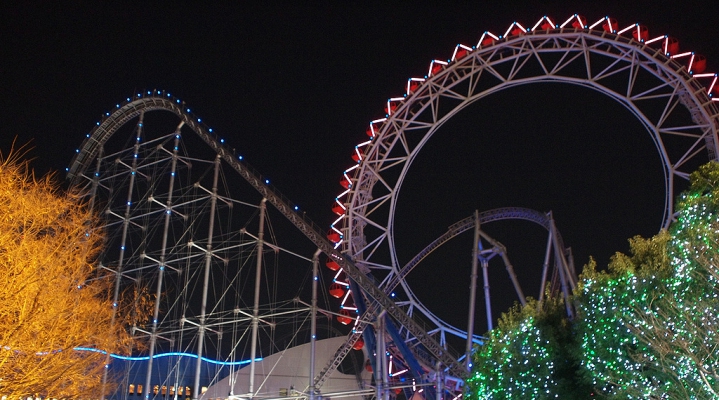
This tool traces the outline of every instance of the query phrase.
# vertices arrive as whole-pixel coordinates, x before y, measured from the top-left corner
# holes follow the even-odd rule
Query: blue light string
[[[245,360],[232,362],[228,362],[210,359],[206,357],[201,357],[201,360],[208,363],[224,366],[236,366],[250,363],[252,360]],[[168,353],[164,353],[156,354],[151,357],[154,359],[164,357],[177,356],[184,357],[188,357],[196,359],[199,357],[196,354],[180,352],[170,352]],[[147,361],[151,358],[148,356],[141,356],[137,357],[125,356],[110,353],[110,357],[121,360],[128,361]],[[104,354],[108,354],[106,351],[93,348],[81,347],[77,347],[72,350],[79,351],[89,351]],[[262,361],[262,358],[257,357],[254,361]]]

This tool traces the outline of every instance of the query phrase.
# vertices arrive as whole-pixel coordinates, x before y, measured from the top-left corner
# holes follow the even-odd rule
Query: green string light
[[[535,301],[523,308],[518,306],[502,316],[497,328],[489,333],[489,341],[476,351],[471,378],[467,382],[466,397],[481,399],[512,399],[587,398],[593,386],[596,397],[631,399],[664,398],[704,399],[719,398],[719,272],[716,261],[719,257],[719,164],[713,162],[703,166],[691,176],[689,190],[677,200],[677,219],[670,229],[650,239],[634,238],[630,240],[631,255],[616,254],[607,271],[597,272],[592,261],[585,269],[573,300],[578,316],[572,323],[561,315],[561,299],[549,298],[545,307],[539,312]]]

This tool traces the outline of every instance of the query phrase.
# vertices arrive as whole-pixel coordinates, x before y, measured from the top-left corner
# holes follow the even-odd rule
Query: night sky
[[[607,14],[617,19],[622,27],[638,21],[649,27],[651,37],[666,33],[679,39],[681,48],[707,55],[710,72],[719,69],[719,6],[708,0],[667,3],[616,1],[569,5],[526,5],[508,2],[451,2],[445,6],[422,7],[403,2],[393,5],[323,2],[302,6],[271,2],[266,6],[224,2],[209,8],[189,3],[152,2],[148,5],[76,3],[0,4],[0,119],[0,150],[7,151],[16,136],[19,143],[31,142],[35,168],[39,174],[57,170],[62,178],[75,150],[103,113],[138,90],[162,89],[182,99],[209,125],[322,227],[334,220],[329,207],[341,188],[338,182],[355,145],[364,140],[368,121],[383,117],[386,99],[403,94],[406,79],[425,75],[432,58],[449,59],[456,44],[474,45],[485,30],[501,33],[515,20],[530,26],[545,14],[562,21],[574,13],[584,14],[591,23]],[[578,268],[592,255],[604,266],[615,251],[626,251],[629,236],[655,234],[661,225],[664,192],[661,162],[649,135],[629,112],[605,96],[576,87],[536,85],[508,90],[482,100],[452,119],[433,137],[413,165],[401,193],[398,214],[399,254],[407,258],[445,231],[446,227],[474,212],[504,206],[522,206],[553,213],[566,244],[573,248]],[[453,273],[453,265],[469,263],[470,245],[459,240],[441,262],[418,271],[409,281],[417,294],[429,304],[450,295],[456,286],[466,287],[465,273]],[[542,253],[545,239],[542,232],[511,223],[493,232],[507,246],[519,276],[532,277],[521,268],[538,269],[535,249]],[[502,294],[506,284],[498,280],[495,293]],[[460,313],[445,318],[458,321],[465,317]],[[513,239],[510,231],[527,234]]]

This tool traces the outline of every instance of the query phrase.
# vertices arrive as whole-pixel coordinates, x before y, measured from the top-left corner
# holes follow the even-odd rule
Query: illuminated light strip
[[[511,24],[503,36],[506,37],[508,36],[511,30],[514,26],[517,23],[515,22],[516,23]]]
[[[673,59],[679,58],[691,55],[693,55],[693,52],[689,51],[691,52],[687,52],[671,56],[672,60]]]
[[[343,307],[343,309],[351,311],[357,311],[357,308],[355,307]]]
[[[344,206],[345,205],[338,200],[340,199],[336,199],[335,202],[338,205],[343,209],[343,212],[346,212],[347,208]]]
[[[357,154],[358,158],[358,163],[363,160],[363,157],[359,150],[359,145],[355,146],[355,153]]]
[[[639,25],[635,23],[620,31],[617,33],[620,35],[630,30],[636,26],[638,26]]]
[[[348,284],[350,283],[348,283],[344,281],[337,281],[335,280],[334,282],[339,284],[340,285],[347,287],[351,286]]]
[[[348,180],[351,184],[351,181],[349,177],[348,178],[347,173],[359,167],[359,165],[355,165],[345,170],[343,174]]]
[[[480,38],[478,43],[477,46],[481,46],[486,36],[488,36],[495,40],[499,40],[499,37],[488,31],[485,31]]]
[[[505,37],[508,36],[511,31],[515,26],[519,27],[522,31],[527,32],[527,28],[526,30],[521,24],[517,22],[513,22],[507,30],[504,35]]]
[[[391,354],[389,357],[389,365],[388,369],[389,373],[389,377],[395,377],[403,374],[408,371],[408,369],[404,369],[396,372],[392,372],[392,371],[394,367],[393,357]]]
[[[669,37],[666,35],[662,35],[650,40],[645,42],[646,44],[650,44],[657,41],[664,39],[666,39]],[[666,42],[665,44],[665,54],[666,52]]]
[[[346,211],[341,215],[337,216],[339,217],[330,225],[333,225],[338,222],[345,217],[347,209],[345,207],[344,211]],[[339,204],[339,199],[336,199]]]
[[[391,115],[392,114],[391,103],[394,102],[400,102],[404,100],[406,98],[402,97],[394,97],[396,98],[392,98],[388,99],[387,104],[387,111],[388,115]],[[444,65],[447,65],[447,63],[444,63]]]
[[[350,190],[348,189],[339,194],[336,198],[337,200],[342,197],[348,193],[349,193]]]
[[[574,14],[561,25],[559,25],[560,28],[564,28],[568,23],[572,22],[572,21],[577,15],[578,14]],[[580,23],[582,22],[580,21],[579,21]]]
[[[539,19],[531,29],[532,31],[536,30],[536,29],[540,24],[540,23],[546,19],[546,16],[543,17]]]
[[[717,82],[717,74],[713,74],[715,75],[713,80],[708,90],[708,92],[711,96],[711,93],[713,90]]]
[[[387,115],[392,115],[392,108],[391,99],[388,99],[387,102],[386,109]]]
[[[334,229],[334,225],[343,219],[344,219],[345,216],[343,215],[341,216],[339,216],[332,224],[333,229]],[[338,231],[336,231],[339,233],[342,233]]]
[[[715,73],[705,73],[703,74],[697,74],[693,76],[696,78],[715,77],[718,75]]]
[[[640,25],[638,24],[636,24],[636,34],[637,38],[640,42],[644,40],[642,40]]]
[[[371,122],[370,124],[370,128],[372,135],[372,137],[378,136],[377,135],[378,132],[376,132],[373,124]]]
[[[371,144],[372,142],[373,141],[369,140],[358,144],[357,147],[361,147]]]
[[[462,397],[462,396],[461,392],[460,394],[453,398],[452,400],[456,400]]]
[[[334,276],[333,281],[336,282],[337,280],[337,279],[343,271],[341,267],[337,272],[338,273]]]
[[[201,360],[212,364],[226,366],[234,366],[247,364],[251,362],[251,360],[245,360],[232,362],[228,362],[210,359],[203,356]],[[152,359],[174,356],[184,357],[188,357],[196,359],[198,358],[197,354],[178,352],[171,352],[152,355]],[[129,356],[124,356],[111,353],[109,357],[125,361],[150,361],[150,356],[133,357]],[[108,354],[106,351],[93,348],[77,347],[72,350],[79,351],[85,351],[98,353],[106,355]],[[262,358],[255,358],[255,361],[262,361]]]
[[[349,297],[351,293],[351,292],[349,289],[345,294],[345,295],[341,302],[341,308],[345,309],[344,305]],[[348,307],[347,309],[349,309]],[[355,309],[356,311],[356,308]]]
[[[695,55],[692,51],[692,53],[689,64],[687,69],[691,72],[694,63],[695,57]]]
[[[355,165],[351,167],[344,171],[343,176],[346,179],[349,184],[348,191],[352,186],[352,182],[351,178],[346,174],[359,167],[359,164],[355,164]]]
[[[668,35],[664,43],[664,54],[668,54],[668,44],[669,42]]]
[[[426,80],[423,78],[411,78],[409,79],[408,79],[406,91],[406,95],[409,95],[410,93],[410,89],[412,82],[423,82]],[[456,54],[456,49],[455,52]]]
[[[430,64],[429,70],[427,76],[433,76],[432,71],[435,64],[446,66],[448,63],[444,61],[438,60],[433,60]]]
[[[543,16],[531,29],[532,31],[536,30],[536,29],[542,22],[546,20],[550,24],[554,27],[555,25],[547,16]]]
[[[600,19],[592,25],[588,27],[590,28],[588,29],[593,29],[597,26],[604,21],[607,21],[611,30],[612,30],[611,21],[610,23],[609,18],[608,16]]]
[[[370,128],[373,134],[373,137],[377,136],[379,133],[379,128],[375,129],[375,124],[379,124],[378,125],[386,121],[386,118],[382,118],[380,119],[374,120],[370,122]]]
[[[614,32],[616,32],[616,27],[613,27],[611,21],[611,20],[607,15],[606,19],[607,17],[607,22],[611,31]]]
[[[459,49],[461,48],[467,51],[468,53],[473,51],[473,49],[467,46],[460,44],[458,44],[455,48],[455,49],[451,58],[452,61],[455,61],[456,55]]]

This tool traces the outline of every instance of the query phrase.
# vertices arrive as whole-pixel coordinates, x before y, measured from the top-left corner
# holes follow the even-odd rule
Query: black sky
[[[719,70],[719,6],[708,0],[673,2],[614,1],[561,4],[455,1],[438,7],[403,3],[316,2],[309,6],[270,2],[262,4],[224,2],[210,6],[180,2],[118,3],[1,3],[0,8],[0,130],[0,149],[6,152],[15,136],[21,144],[31,140],[37,172],[64,171],[79,144],[103,113],[139,89],[164,89],[183,100],[285,194],[324,227],[332,221],[330,205],[340,188],[338,182],[355,144],[365,140],[366,123],[382,116],[386,98],[401,95],[407,78],[424,75],[432,58],[448,59],[457,43],[474,45],[484,30],[503,32],[514,20],[530,26],[546,13],[560,20],[578,12],[593,22],[606,14],[616,18],[622,27],[638,21],[648,26],[652,37],[663,33],[679,38],[681,47],[707,55],[710,70]],[[626,110],[603,96],[573,87],[534,87],[513,89],[483,100],[448,123],[419,156],[402,190],[397,230],[420,233],[406,236],[407,247],[397,251],[409,256],[473,210],[515,205],[553,212],[566,243],[573,247],[579,267],[593,254],[604,265],[614,251],[626,251],[628,236],[654,234],[660,226],[664,201],[660,160],[648,134]],[[453,275],[440,266],[417,274],[412,283],[420,290],[447,294],[454,285],[467,285],[460,279],[437,288],[434,277]],[[516,246],[544,248],[531,240]],[[524,252],[509,246],[510,255]],[[468,260],[468,249],[457,260]]]

